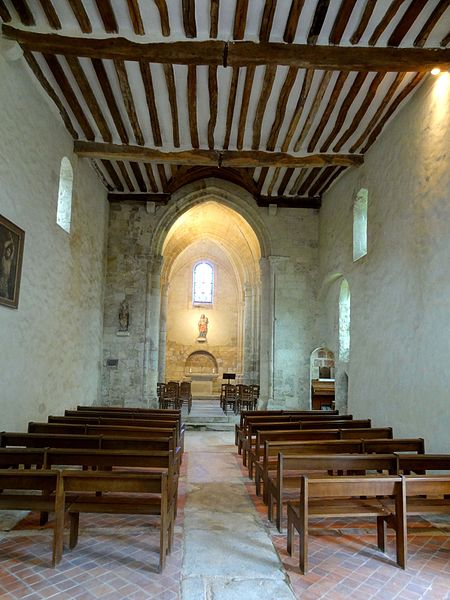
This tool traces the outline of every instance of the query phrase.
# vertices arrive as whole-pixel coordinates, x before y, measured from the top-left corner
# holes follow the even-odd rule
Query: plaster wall
[[[444,74],[440,79],[429,78],[390,124],[377,142],[366,155],[364,165],[343,175],[325,196],[320,215],[320,262],[322,285],[320,297],[324,311],[322,339],[338,355],[338,301],[341,276],[347,277],[351,291],[350,361],[346,365],[338,361],[336,367],[337,386],[345,382],[344,372],[348,373],[348,411],[359,417],[372,417],[374,425],[391,425],[397,437],[424,437],[427,451],[449,451],[448,434],[450,423],[448,387],[450,377],[447,358],[450,348],[447,324],[450,319],[450,279],[448,275],[450,228],[450,180],[449,157],[450,122],[450,75]],[[355,196],[361,187],[368,187],[368,254],[356,262],[352,261],[352,207]]]
[[[260,227],[266,230],[270,256],[262,259],[270,262],[270,278],[277,283],[266,290],[274,301],[274,312],[261,320],[261,334],[275,332],[275,345],[261,356],[261,367],[270,377],[273,395],[270,399],[271,407],[309,407],[309,366],[310,354],[318,345],[320,315],[317,301],[318,279],[318,213],[312,210],[300,209],[278,209],[277,214],[272,217],[265,208],[258,208],[245,192],[237,192],[236,186],[221,181],[216,188],[231,194],[242,193],[242,205],[252,210],[257,217]],[[142,402],[146,404],[151,398],[145,397],[144,381],[145,341],[150,322],[159,316],[148,310],[147,298],[149,287],[147,274],[153,269],[152,241],[160,227],[165,215],[176,207],[179,214],[183,214],[183,190],[166,206],[158,206],[155,213],[147,212],[145,206],[126,204],[111,207],[109,228],[108,269],[106,284],[104,327],[104,365],[108,358],[118,358],[118,369],[104,368],[102,398],[104,402],[115,404]],[[130,305],[130,329],[128,337],[117,337],[119,305],[126,296]],[[210,344],[215,334],[212,320],[210,330]],[[202,182],[199,186],[199,198],[196,202],[201,203]],[[211,200],[211,193],[205,192],[205,199]],[[150,395],[155,395],[156,390],[148,390]],[[218,343],[223,350],[225,346],[218,339]],[[192,336],[197,332],[193,324]],[[188,338],[188,345],[192,344],[192,337]]]
[[[3,429],[24,430],[29,420],[45,420],[48,414],[57,413],[81,403],[91,404],[98,401],[100,377],[103,318],[102,309],[108,208],[105,191],[88,162],[76,159],[72,153],[73,142],[30,75],[24,61],[8,62],[0,54],[0,182],[0,213],[26,231],[19,304],[18,310],[0,306],[0,407]],[[70,235],[56,224],[60,164],[64,155],[68,157],[74,169],[74,191],[72,203],[72,224]]]

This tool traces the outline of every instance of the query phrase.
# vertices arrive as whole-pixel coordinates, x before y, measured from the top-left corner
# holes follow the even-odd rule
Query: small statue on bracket
[[[209,321],[205,314],[201,314],[198,324],[199,334],[197,340],[197,341],[201,342],[205,342],[207,341],[208,323]]]
[[[127,332],[129,328],[129,304],[125,298],[120,304],[119,313],[119,331]]]

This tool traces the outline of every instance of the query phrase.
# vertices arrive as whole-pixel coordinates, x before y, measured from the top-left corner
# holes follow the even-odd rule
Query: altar
[[[213,395],[213,383],[217,378],[217,374],[207,373],[190,373],[189,375],[191,382],[191,392],[193,397],[207,397]]]

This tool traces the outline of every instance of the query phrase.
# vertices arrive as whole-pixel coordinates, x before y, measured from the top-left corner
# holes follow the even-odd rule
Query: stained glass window
[[[193,273],[193,303],[205,303],[212,304],[213,300],[214,274],[213,266],[206,262],[199,262],[194,266]]]

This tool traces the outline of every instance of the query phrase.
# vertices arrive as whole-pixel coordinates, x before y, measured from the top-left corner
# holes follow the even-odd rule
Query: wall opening
[[[353,262],[358,260],[367,254],[367,229],[368,223],[367,219],[368,209],[368,190],[365,188],[361,188],[358,192],[355,199],[353,209]]]
[[[210,262],[204,261],[196,263],[193,269],[193,305],[199,305],[203,304],[212,305],[213,303],[214,289],[214,267]]]
[[[350,355],[350,291],[348,283],[346,279],[344,279],[341,284],[340,288],[339,303],[339,359],[344,362],[348,362]]]
[[[63,157],[61,161],[58,193],[57,214],[57,224],[68,233],[70,232],[72,207],[73,181],[73,169],[70,161],[67,157]]]

